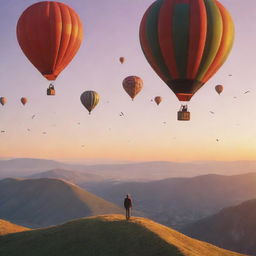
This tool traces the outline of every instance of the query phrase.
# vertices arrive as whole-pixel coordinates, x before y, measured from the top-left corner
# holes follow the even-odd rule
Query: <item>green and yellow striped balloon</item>
[[[81,102],[84,106],[89,112],[89,115],[91,112],[97,105],[99,103],[100,97],[98,93],[94,91],[86,91],[82,93],[80,97]]]
[[[157,0],[147,10],[141,22],[140,29],[140,41],[143,52],[149,63],[155,71],[168,86],[173,91],[180,101],[189,101],[192,97],[218,70],[226,60],[232,48],[234,37],[234,25],[231,17],[227,10],[216,0]]]

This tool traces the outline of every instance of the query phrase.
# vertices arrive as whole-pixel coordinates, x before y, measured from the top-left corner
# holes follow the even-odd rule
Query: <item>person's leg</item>
[[[128,220],[129,216],[128,211],[130,210],[126,208],[126,220]]]
[[[131,208],[129,208],[128,211],[128,219],[130,219],[131,215]]]

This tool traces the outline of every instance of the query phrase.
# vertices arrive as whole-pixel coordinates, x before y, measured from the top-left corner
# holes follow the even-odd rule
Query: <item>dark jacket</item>
[[[124,200],[124,207],[127,209],[132,207],[132,202],[131,198],[127,198],[127,196]]]

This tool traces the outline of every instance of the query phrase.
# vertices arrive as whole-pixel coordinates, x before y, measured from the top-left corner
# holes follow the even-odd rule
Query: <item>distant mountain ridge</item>
[[[242,254],[234,253],[188,237],[171,229],[147,219],[139,218],[133,218],[129,221],[125,221],[124,216],[116,215],[105,215],[75,220],[59,226],[31,231],[5,236],[0,240],[0,255],[6,256],[10,255],[15,256],[20,256],[22,251],[22,256],[43,256],[47,255],[64,256],[69,256],[73,255],[80,256],[118,256],[122,255],[129,256],[188,256],[242,256]]]
[[[198,221],[193,224],[188,226],[184,231],[186,234],[198,239],[214,244],[223,248],[248,254],[252,255],[256,255],[256,199],[244,202],[239,205],[223,209],[218,213],[214,215]]]
[[[132,182],[117,184],[111,184],[111,186],[101,187],[95,187],[92,192],[118,205],[123,204],[119,195],[130,193],[132,195],[136,209],[146,214],[146,216],[165,225],[180,229],[185,225],[216,213],[223,208],[237,204],[250,199],[256,198],[256,173],[230,176],[216,175],[206,175],[189,178],[171,178],[158,181],[144,182]]]
[[[111,203],[91,193],[86,191],[75,185],[62,180],[52,179],[5,179],[0,181],[0,218],[8,220],[20,225],[23,225],[29,227],[42,227],[59,224],[72,219],[95,215],[111,213],[123,213],[122,209]]]
[[[97,184],[99,183],[108,181],[108,179],[105,179],[101,176],[89,173],[85,173],[63,169],[54,169],[36,174],[31,175],[26,178],[35,179],[43,178],[56,179],[62,179],[71,182],[80,186],[84,186],[84,187],[88,184]]]
[[[174,177],[191,177],[210,173],[215,174],[219,174],[232,175],[252,172],[256,172],[256,161],[219,162],[191,162],[187,163],[169,162],[148,162],[124,164],[104,164],[92,165],[72,164],[62,163],[54,160],[34,159],[24,159],[0,160],[0,178],[15,177],[23,177],[54,169],[63,169],[88,173],[103,176],[108,179],[112,179],[124,181],[131,180],[144,181],[157,180]]]

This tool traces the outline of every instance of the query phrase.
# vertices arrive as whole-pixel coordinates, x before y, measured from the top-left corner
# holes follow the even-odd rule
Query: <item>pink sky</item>
[[[139,24],[143,14],[152,1],[146,0],[107,0],[67,0],[63,1],[78,12],[84,25],[84,42],[74,61],[62,72],[56,83],[57,95],[49,98],[44,94],[48,83],[23,55],[17,42],[15,32],[17,20],[24,9],[37,1],[29,0],[7,0],[1,4],[0,15],[1,19],[0,28],[1,32],[0,51],[0,96],[8,97],[8,103],[0,109],[0,130],[6,130],[6,134],[0,134],[0,157],[36,157],[96,162],[103,161],[141,161],[156,160],[179,161],[208,160],[256,160],[256,104],[254,99],[256,95],[255,84],[256,32],[256,0],[221,0],[233,17],[236,28],[235,45],[228,60],[218,73],[194,96],[190,104],[193,119],[189,122],[177,122],[176,113],[180,105],[176,97],[151,69],[141,51],[138,35]],[[129,75],[139,75],[144,81],[144,91],[132,102],[122,88],[122,79]],[[80,102],[80,94],[86,90],[96,90],[101,96],[101,101],[90,117]],[[158,94],[165,100],[159,107],[149,101]],[[215,84],[224,84],[225,90],[219,97],[214,90]],[[25,108],[18,102],[21,96],[28,97],[29,101]],[[127,61],[123,66],[118,63],[119,56],[125,56]],[[125,114],[125,118],[118,115],[121,111]],[[35,119],[31,119],[32,114],[36,114]],[[252,91],[247,94],[242,94],[248,90]],[[215,115],[210,114],[209,111],[214,111]]]

